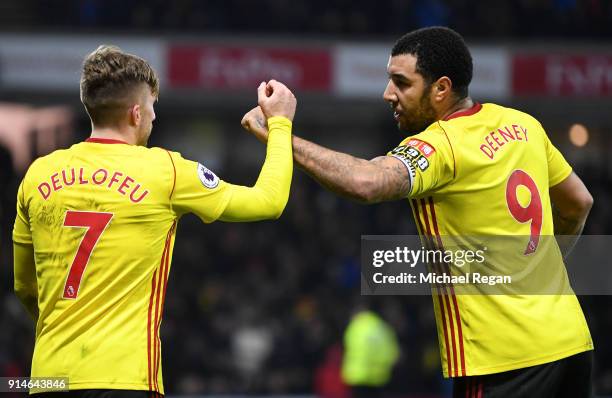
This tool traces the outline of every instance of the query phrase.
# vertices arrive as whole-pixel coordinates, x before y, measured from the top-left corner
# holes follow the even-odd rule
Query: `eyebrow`
[[[411,82],[412,80],[408,77],[402,74],[398,73],[388,73],[388,77],[391,79],[401,80],[402,81]]]

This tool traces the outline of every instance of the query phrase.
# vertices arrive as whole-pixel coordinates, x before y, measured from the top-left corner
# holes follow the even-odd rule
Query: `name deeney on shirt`
[[[490,160],[494,159],[495,153],[503,147],[507,143],[515,141],[521,141],[528,142],[527,129],[520,125],[513,124],[510,126],[505,126],[492,131],[484,137],[484,142],[480,145],[480,149]]]
[[[84,168],[78,168],[78,174],[75,168],[71,168],[66,170],[52,174],[47,181],[40,183],[37,188],[44,200],[48,199],[52,193],[74,185],[84,185],[91,184],[105,187],[110,190],[114,190],[124,196],[129,195],[129,199],[134,203],[142,201],[150,192],[145,189],[131,177],[119,171],[115,171],[111,174],[108,170],[101,168],[90,174],[85,172]]]

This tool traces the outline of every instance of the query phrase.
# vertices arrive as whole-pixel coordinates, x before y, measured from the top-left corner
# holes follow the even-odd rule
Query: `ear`
[[[129,119],[130,125],[137,126],[139,126],[141,122],[142,117],[141,112],[141,108],[139,104],[135,104],[130,108],[129,109]]]
[[[432,98],[437,102],[441,102],[448,98],[452,95],[452,81],[446,76],[442,76],[433,84],[432,91]]]

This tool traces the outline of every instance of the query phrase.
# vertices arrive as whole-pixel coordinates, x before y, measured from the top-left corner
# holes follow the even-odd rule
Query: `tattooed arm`
[[[404,198],[408,196],[410,189],[410,182],[407,169],[399,160],[392,157],[384,156],[378,157],[369,161],[331,150],[295,136],[293,138],[294,159],[297,165],[327,189],[342,196],[364,203],[374,203]]]
[[[410,181],[408,171],[401,161],[393,157],[383,156],[370,160],[361,159],[347,154],[331,150],[293,135],[292,143],[295,164],[330,191],[345,197],[364,203],[374,203],[405,198],[410,193]],[[263,142],[267,142],[267,130],[264,117],[256,107],[245,115],[241,124]]]

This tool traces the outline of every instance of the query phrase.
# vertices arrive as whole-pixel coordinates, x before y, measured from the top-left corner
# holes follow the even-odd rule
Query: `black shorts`
[[[591,350],[556,361],[531,367],[499,373],[480,376],[460,377],[453,379],[453,398],[559,398],[590,398],[592,393],[591,376],[593,358]]]
[[[123,390],[100,389],[86,389],[82,390],[75,390],[63,392],[53,392],[32,394],[30,397],[35,398],[161,398],[164,396],[154,391]]]

